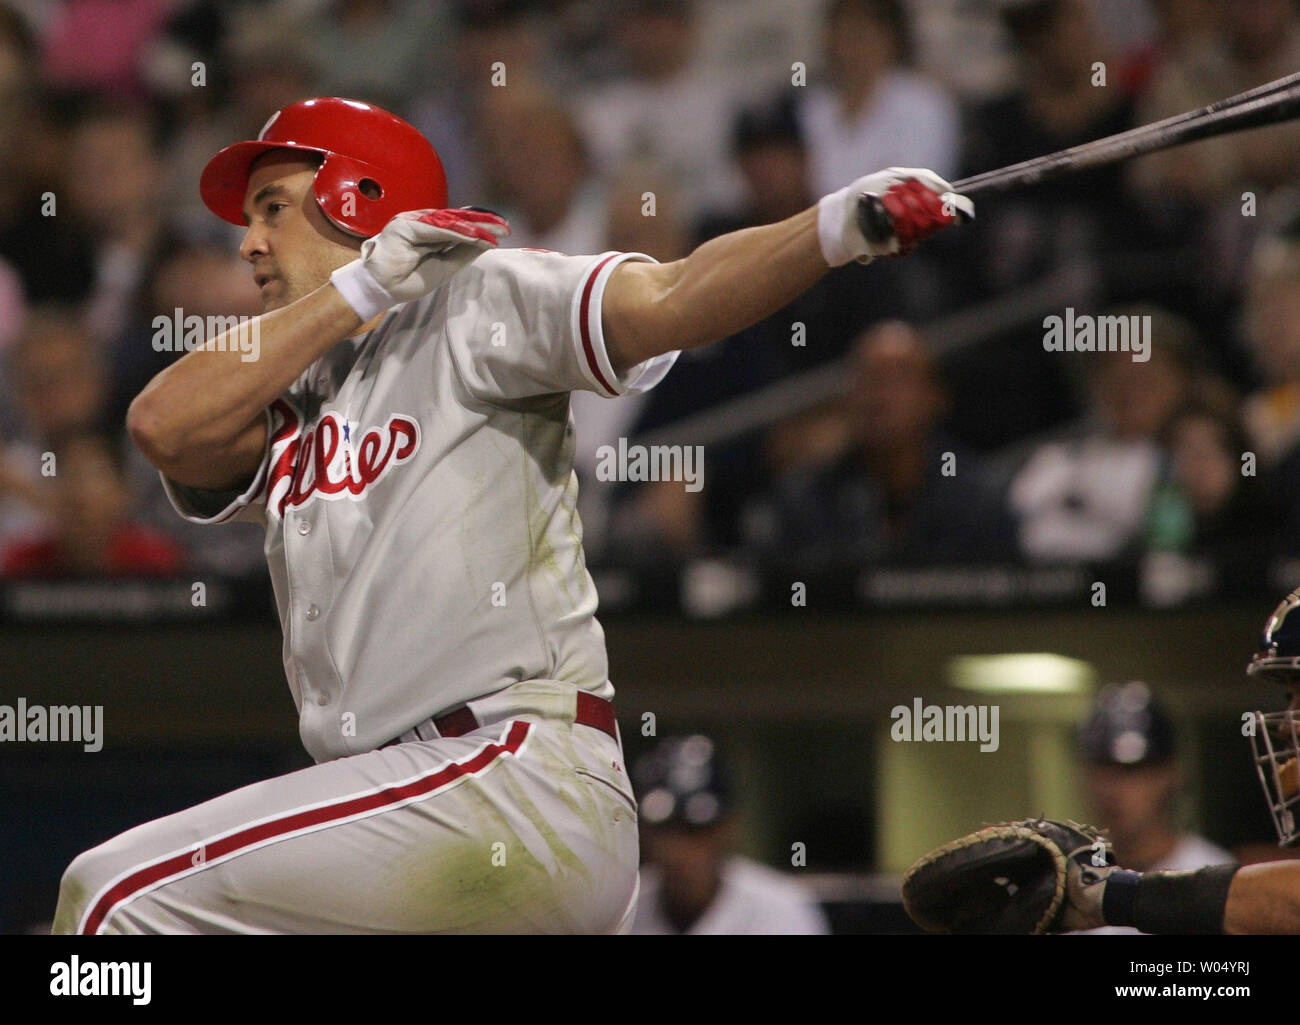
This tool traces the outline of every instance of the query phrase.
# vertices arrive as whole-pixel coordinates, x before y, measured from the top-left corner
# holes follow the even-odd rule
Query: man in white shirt
[[[1177,798],[1183,779],[1176,757],[1175,725],[1168,711],[1143,682],[1106,686],[1079,732],[1080,757],[1087,767],[1084,777],[1090,806],[1113,840],[1119,863],[1136,871],[1181,871],[1234,862],[1230,853],[1197,834],[1180,829],[1176,821]],[[1134,928],[1109,926],[1092,932],[1115,934],[1138,932]]]
[[[786,875],[734,853],[734,826],[731,785],[728,772],[708,737],[697,735],[684,738],[667,738],[637,763],[634,774],[640,794],[639,809],[645,856],[633,933],[715,935],[827,934],[830,930],[822,909],[804,887]]]
[[[812,189],[826,192],[826,184],[843,180],[848,169],[900,162],[903,156],[946,174],[954,173],[958,161],[959,115],[956,103],[938,83],[904,67],[908,33],[906,15],[898,0],[835,0],[828,9],[824,40],[828,82],[800,91],[799,120],[809,149]]]

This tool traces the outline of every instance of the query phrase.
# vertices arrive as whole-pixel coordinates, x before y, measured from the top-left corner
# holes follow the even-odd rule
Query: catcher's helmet
[[[1295,612],[1300,606],[1300,588],[1289,594],[1276,608],[1265,623],[1258,647],[1247,668],[1249,675],[1292,686],[1300,680],[1300,613]]]
[[[1266,713],[1258,711],[1252,713],[1249,732],[1257,770],[1282,846],[1300,845],[1300,826],[1296,823],[1300,812],[1300,711],[1289,710]],[[1281,684],[1293,690],[1300,690],[1300,595],[1298,589],[1285,597],[1265,622],[1259,645],[1247,668],[1248,675]]]
[[[652,750],[637,761],[633,774],[640,795],[639,816],[642,823],[649,826],[672,825],[700,828],[711,825],[725,817],[731,808],[731,787],[728,773],[711,740],[705,736],[696,735],[682,738],[665,738]]]
[[[444,170],[435,149],[412,125],[383,109],[361,101],[332,97],[303,100],[280,110],[267,121],[256,140],[236,143],[221,150],[207,165],[200,178],[200,192],[207,207],[227,222],[244,226],[243,208],[251,164],[262,154],[277,147],[305,151],[323,156],[313,182],[315,197],[329,220],[345,231],[361,237],[372,237],[395,215],[406,210],[447,207],[447,190]]]
[[[1175,727],[1170,714],[1144,683],[1134,681],[1121,685],[1109,685],[1103,689],[1090,714],[1079,729],[1079,743],[1081,756],[1089,762],[1122,766],[1134,766],[1164,763],[1172,760],[1175,754]]]

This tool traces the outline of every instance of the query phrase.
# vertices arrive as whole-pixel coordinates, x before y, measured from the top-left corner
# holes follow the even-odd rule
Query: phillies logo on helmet
[[[267,489],[267,510],[276,518],[282,518],[287,508],[302,506],[317,495],[324,499],[358,499],[393,467],[410,460],[420,446],[419,422],[402,414],[391,414],[383,427],[368,427],[356,438],[350,422],[335,412],[324,413],[313,426],[303,429],[303,417],[284,399],[277,399],[270,408],[282,421],[272,434]]]

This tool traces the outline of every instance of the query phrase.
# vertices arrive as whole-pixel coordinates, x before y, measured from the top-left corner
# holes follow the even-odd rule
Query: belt
[[[612,702],[580,690],[576,695],[576,706],[575,723],[598,729],[617,741],[618,737],[614,707]],[[439,737],[457,737],[473,732],[482,726],[474,712],[467,705],[428,720],[436,730]],[[405,742],[399,737],[380,746],[384,748]]]

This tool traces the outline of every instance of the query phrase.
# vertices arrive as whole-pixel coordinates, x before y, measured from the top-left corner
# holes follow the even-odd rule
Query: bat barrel
[[[1300,116],[1300,75],[1287,78],[1241,95],[1176,117],[955,182],[954,191],[968,195],[1006,191],[1012,188],[1035,185],[1070,174],[1224,134],[1283,122]]]

